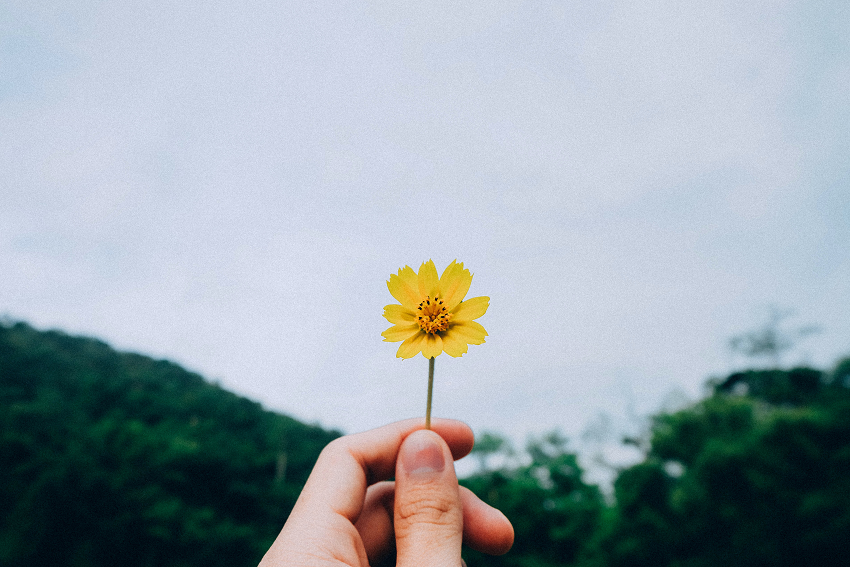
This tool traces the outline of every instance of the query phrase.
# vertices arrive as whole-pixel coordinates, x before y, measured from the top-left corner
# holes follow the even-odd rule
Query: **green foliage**
[[[555,432],[531,442],[526,451],[532,462],[516,468],[482,472],[461,482],[492,505],[503,511],[513,524],[515,531],[515,543],[511,553],[501,557],[490,557],[471,551],[466,552],[465,559],[469,567],[485,566],[498,567],[543,567],[558,566],[581,560],[586,542],[597,529],[604,506],[601,493],[597,488],[583,482],[581,469],[574,454],[567,451],[565,439]]]
[[[230,393],[169,362],[114,351],[102,342],[52,331],[40,332],[22,323],[0,326],[0,566],[102,566],[119,564],[133,566],[256,565],[283,524],[321,448],[337,435],[261,409],[260,405]]]
[[[823,372],[804,368],[787,371],[766,371],[735,374],[717,386],[715,395],[679,412],[655,416],[650,452],[645,461],[622,472],[615,483],[616,508],[601,538],[598,553],[604,566],[748,566],[845,565],[850,551],[850,467],[850,391]]]
[[[282,526],[321,448],[338,435],[262,409],[258,404],[229,393],[172,363],[114,351],[99,341],[40,331],[21,323],[0,325],[0,566],[96,567],[110,565],[183,567],[256,564]],[[475,454],[482,461],[479,472],[461,482],[505,513],[514,525],[517,541],[509,554],[494,558],[470,551],[464,553],[469,567],[739,567],[818,565],[828,567],[847,564],[850,544],[850,359],[845,359],[831,373],[809,368],[740,371],[714,383],[712,395],[682,410],[653,416],[651,436],[636,445],[647,449],[644,460],[618,473],[610,503],[597,488],[584,482],[578,460],[557,432],[531,441],[522,456],[516,456],[505,439],[494,433],[482,435]]]
[[[506,556],[493,559],[470,552],[467,563],[474,566],[547,567],[564,564],[591,567],[738,567],[818,565],[827,567],[845,565],[850,552],[850,367],[849,359],[840,362],[831,374],[810,368],[740,372],[714,384],[714,394],[680,411],[654,416],[644,460],[619,472],[614,484],[613,504],[605,504],[596,488],[583,484],[575,456],[565,450],[565,440],[554,434],[532,443],[527,449],[530,465],[484,472],[464,482],[484,499],[503,510],[516,527],[516,545]]]
[[[750,371],[734,373],[715,386],[715,392],[719,394],[738,393],[773,404],[782,404],[801,405],[816,402],[833,393],[826,388],[826,378],[823,372],[809,368],[796,368],[789,371],[773,370]]]
[[[481,434],[477,435],[474,446],[471,452],[472,456],[478,459],[479,463],[479,472],[483,473],[489,469],[488,458],[494,455],[512,456],[513,450],[508,439],[496,433],[490,432],[484,432]]]

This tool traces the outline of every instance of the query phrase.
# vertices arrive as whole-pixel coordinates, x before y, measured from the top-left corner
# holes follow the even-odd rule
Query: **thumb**
[[[441,437],[432,431],[420,430],[412,433],[402,442],[396,466],[396,482],[394,512],[394,523],[398,567],[460,567],[461,561],[463,519],[457,480],[450,450]]]

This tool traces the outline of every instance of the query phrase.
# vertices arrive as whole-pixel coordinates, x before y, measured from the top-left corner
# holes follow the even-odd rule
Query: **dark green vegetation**
[[[322,447],[340,434],[305,425],[287,417],[265,411],[258,404],[230,393],[173,364],[133,354],[119,353],[97,340],[71,337],[59,332],[40,332],[22,323],[0,325],[0,565],[6,567],[29,566],[219,566],[256,565],[283,524]]]
[[[682,410],[654,416],[643,461],[619,472],[614,483],[614,502],[608,506],[595,488],[584,484],[574,456],[565,449],[562,440],[550,438],[529,446],[530,464],[518,468],[487,471],[464,481],[479,494],[503,510],[516,527],[516,550],[498,559],[469,554],[468,567],[546,567],[565,564],[592,567],[690,567],[847,566],[850,548],[850,358],[828,373],[809,368],[741,372],[713,384],[711,396]]]
[[[100,341],[35,330],[23,323],[0,324],[0,566],[255,566],[281,527],[322,446],[339,434],[308,426],[232,394],[171,363],[114,351]],[[505,512],[516,528],[517,541],[511,553],[495,559],[468,552],[468,567],[546,567],[565,564],[587,567],[844,566],[850,554],[850,358],[828,372],[807,368],[736,373],[712,384],[712,395],[682,410],[654,416],[641,462],[617,473],[612,499],[583,481],[582,470],[564,438],[552,433],[530,443],[521,459],[504,460],[508,445],[496,435],[482,436],[477,451],[482,471],[462,482]]]

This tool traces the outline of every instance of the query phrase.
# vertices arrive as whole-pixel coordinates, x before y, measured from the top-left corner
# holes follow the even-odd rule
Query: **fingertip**
[[[474,434],[470,426],[462,421],[450,419],[434,419],[432,422],[432,430],[442,437],[449,447],[454,460],[461,459],[470,453],[474,444]]]
[[[470,490],[464,487],[460,487],[460,494],[463,510],[464,531],[463,535],[464,543],[475,550],[492,555],[502,555],[508,552],[513,545],[515,534],[512,524],[506,516],[499,510],[484,502]]]
[[[440,435],[432,431],[420,430],[412,433],[403,441],[399,452],[398,461],[405,473],[410,476],[420,475],[439,475],[445,468],[446,457],[445,452],[446,444]],[[400,471],[397,467],[397,476]]]
[[[492,555],[502,555],[506,553],[511,549],[514,542],[515,534],[512,524],[508,518],[499,509],[491,508],[495,513],[494,523],[500,527],[493,530],[499,534],[499,537],[493,538],[487,552]]]

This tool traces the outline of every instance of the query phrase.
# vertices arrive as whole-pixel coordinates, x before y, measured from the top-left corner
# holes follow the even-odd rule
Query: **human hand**
[[[473,432],[463,423],[451,420],[434,420],[431,431],[422,430],[423,420],[411,419],[335,440],[323,450],[285,526],[261,562],[260,567],[305,567],[341,565],[364,567],[388,564],[400,567],[460,567],[462,543],[488,554],[504,554],[513,544],[513,528],[505,516],[479,499],[469,490],[458,486],[453,461],[468,454],[473,444]],[[385,482],[394,475],[396,482]]]

